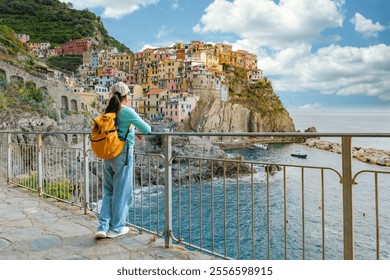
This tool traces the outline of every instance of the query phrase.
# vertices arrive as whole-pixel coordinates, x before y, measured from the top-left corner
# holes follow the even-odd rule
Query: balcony
[[[173,133],[152,133],[149,137],[162,137],[162,152],[148,153],[141,150],[136,150],[134,164],[135,186],[132,209],[129,214],[128,223],[138,229],[163,238],[166,247],[178,244],[225,259],[390,259],[390,214],[389,167],[360,165],[353,161],[351,139],[358,137],[390,137],[389,133],[376,134],[288,133]],[[102,162],[94,156],[89,147],[88,132],[29,133],[4,131],[0,133],[0,177],[6,180],[8,184],[15,184],[37,193],[41,197],[51,197],[68,204],[80,206],[85,214],[98,212],[99,201],[102,196]],[[251,150],[235,150],[245,154],[245,159],[208,157],[192,154],[173,154],[174,142],[171,138],[180,137],[223,137],[233,143],[242,138],[280,139],[280,143],[285,143],[292,137],[340,137],[342,145],[342,155],[332,154],[322,158],[316,149],[307,148],[320,164],[286,157],[286,144],[278,144],[272,147],[276,152],[268,159],[267,151]],[[68,142],[79,143],[81,148],[67,148],[43,145],[42,139],[50,135],[68,138]],[[18,136],[33,140],[31,144],[17,143]],[[256,153],[259,157],[255,159],[250,157]]]

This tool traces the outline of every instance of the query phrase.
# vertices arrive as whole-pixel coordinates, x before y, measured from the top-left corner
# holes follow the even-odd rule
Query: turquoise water
[[[249,259],[302,259],[304,254],[305,259],[322,259],[322,251],[325,249],[325,259],[343,259],[342,190],[338,175],[333,171],[324,171],[325,248],[322,245],[321,172],[315,169],[304,169],[304,201],[302,201],[301,168],[286,167],[286,197],[284,193],[283,171],[268,177],[269,184],[267,189],[267,178],[263,165],[257,165],[253,168],[257,171],[253,177],[245,175],[235,178],[224,181],[220,177],[214,180],[211,189],[211,182],[193,183],[173,188],[173,232],[174,236],[192,244],[214,251],[232,258]],[[355,259],[376,259],[376,223],[374,175],[370,173],[363,173],[357,177],[357,182],[353,190],[353,195]],[[319,132],[388,132],[388,118],[390,113],[368,113],[352,112],[348,114],[336,112],[299,112],[291,114],[298,129],[316,126]],[[238,149],[227,152],[242,155],[249,161],[297,165],[330,167],[341,173],[341,155],[296,144],[274,144],[267,150]],[[135,212],[131,212],[131,220],[155,231],[164,231],[164,187],[151,186],[136,191],[135,200]],[[390,259],[390,175],[378,174],[379,231],[380,259]],[[390,149],[389,139],[353,139],[353,144],[368,147]],[[353,173],[364,170],[390,171],[390,168],[370,165],[353,159]],[[308,154],[307,159],[298,159],[289,155],[298,149]],[[284,198],[286,198],[287,225],[286,230],[286,246],[287,256],[285,256],[284,215]],[[324,139],[335,142],[340,139]],[[240,213],[237,217],[237,206]]]
[[[284,259],[284,198],[283,173],[279,172],[269,177],[269,203],[267,207],[267,179],[263,166],[256,166],[258,171],[253,178],[253,189],[250,176],[241,176],[238,181],[239,189],[236,188],[236,178],[224,181],[220,178],[213,181],[213,191],[210,182],[196,183],[173,188],[173,230],[175,237],[221,254],[225,254],[224,244],[226,243],[226,253],[228,257],[244,259]],[[373,183],[374,179],[372,174],[362,174],[358,178],[354,191],[355,253],[356,259],[375,259],[375,204]],[[340,155],[294,144],[286,145],[270,145],[268,150],[252,150],[248,149],[232,150],[228,152],[243,154],[247,160],[313,166],[328,166],[340,171],[341,161]],[[304,169],[304,226],[305,238],[304,243],[306,259],[322,259],[322,219],[320,171]],[[325,259],[343,259],[342,218],[342,192],[338,177],[334,171],[325,171]],[[287,259],[303,259],[303,244],[301,168],[286,168],[286,206],[288,224],[286,228],[287,236]],[[164,212],[164,191],[162,186],[158,188],[154,186],[137,192],[136,197],[136,222],[140,225],[142,212],[143,225],[157,231],[157,216],[159,216],[159,231],[163,232]],[[379,175],[380,235],[381,250],[380,254],[382,259],[389,259],[390,229],[390,208],[389,175]],[[389,170],[355,161],[353,166],[355,171],[364,169]],[[298,148],[309,154],[306,160],[291,157],[290,153]],[[149,202],[152,207],[149,226]],[[157,193],[159,201],[159,210],[157,211]],[[252,219],[252,196],[254,206]],[[240,210],[237,218],[237,204]],[[255,245],[252,251],[252,244],[253,239]],[[214,241],[211,235],[214,229]],[[254,224],[252,237],[252,220]],[[268,251],[268,234],[270,249]],[[239,233],[236,227],[240,224]],[[211,217],[214,210],[214,219]],[[270,227],[268,233],[268,220]]]

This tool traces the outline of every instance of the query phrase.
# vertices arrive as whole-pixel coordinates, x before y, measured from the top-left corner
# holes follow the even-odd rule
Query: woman
[[[123,151],[119,155],[112,159],[103,161],[104,187],[102,205],[99,216],[99,225],[95,237],[98,238],[114,238],[125,234],[130,230],[125,224],[132,197],[133,181],[133,156],[134,134],[134,127],[145,133],[150,133],[151,129],[149,125],[141,119],[137,113],[131,108],[127,107],[129,89],[127,85],[119,81],[111,87],[112,96],[106,109],[106,113],[116,112],[117,116],[117,124],[119,136],[122,140],[127,136],[125,145]]]

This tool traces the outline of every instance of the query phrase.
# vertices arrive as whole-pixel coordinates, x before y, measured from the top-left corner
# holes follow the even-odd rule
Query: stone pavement
[[[174,245],[170,248],[165,248],[163,239],[146,233],[141,233],[131,227],[129,234],[113,239],[95,239],[94,235],[97,227],[97,218],[92,214],[86,216],[80,208],[46,198],[40,198],[28,190],[13,186],[8,186],[0,180],[0,260],[84,260],[167,260],[196,260],[213,259],[210,256],[196,252],[187,250],[183,246]]]

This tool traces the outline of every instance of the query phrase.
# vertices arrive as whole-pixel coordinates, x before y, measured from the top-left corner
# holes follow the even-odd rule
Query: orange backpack
[[[118,133],[116,122],[116,113],[105,113],[93,119],[94,124],[92,129],[91,138],[91,147],[96,156],[102,159],[111,159],[115,157],[121,153],[124,147],[126,139],[131,127],[131,123],[128,130],[128,131],[124,140],[120,139]]]

